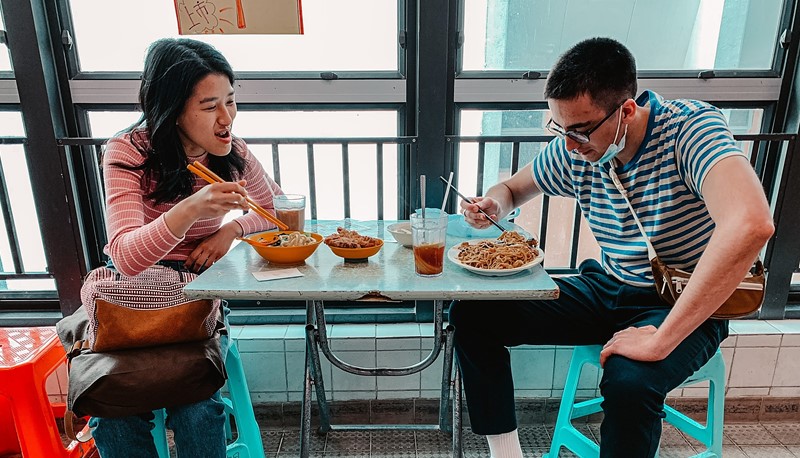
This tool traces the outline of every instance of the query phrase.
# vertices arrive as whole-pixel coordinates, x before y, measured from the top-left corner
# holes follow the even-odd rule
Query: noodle
[[[316,240],[310,236],[304,233],[298,232],[293,232],[286,234],[279,234],[276,239],[278,243],[274,246],[287,247],[292,247],[310,245],[316,243]],[[258,241],[263,241],[266,240],[262,238]]]
[[[525,237],[514,231],[506,231],[501,234],[496,241],[483,241],[473,244],[464,242],[457,247],[459,251],[457,258],[464,264],[472,267],[484,269],[510,269],[520,267],[532,262],[539,253],[535,246],[535,239],[530,246]]]

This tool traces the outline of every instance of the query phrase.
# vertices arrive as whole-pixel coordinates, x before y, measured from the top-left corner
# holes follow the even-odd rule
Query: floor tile
[[[724,426],[724,431],[735,444],[740,446],[749,445],[778,445],[779,441],[773,436],[769,432],[762,424],[730,424]]]
[[[795,455],[783,446],[742,446],[741,448],[749,458],[795,458]]]
[[[782,445],[800,445],[800,424],[794,423],[764,423],[762,424],[771,435],[775,437]]]

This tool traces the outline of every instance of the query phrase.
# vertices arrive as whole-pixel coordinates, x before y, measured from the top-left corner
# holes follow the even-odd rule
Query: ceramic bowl
[[[406,247],[412,247],[412,240],[411,225],[409,221],[395,223],[387,227],[387,230],[393,237],[397,242]]]
[[[374,246],[363,248],[341,248],[328,245],[328,246],[334,254],[343,258],[347,261],[363,261],[379,252],[383,245],[383,240],[377,239],[378,243]]]
[[[250,245],[254,250],[266,260],[274,264],[302,264],[307,258],[311,256],[323,240],[323,236],[318,233],[305,233],[315,239],[315,243],[307,245],[286,247],[282,246],[260,246]],[[272,232],[252,234],[247,237],[248,239],[267,244],[274,242],[279,235],[291,233],[293,231],[283,231],[279,232]]]

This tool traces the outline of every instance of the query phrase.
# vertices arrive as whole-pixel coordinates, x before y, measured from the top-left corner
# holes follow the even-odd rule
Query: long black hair
[[[231,66],[222,54],[211,45],[197,40],[165,38],[153,42],[149,47],[146,55],[139,95],[139,100],[142,116],[137,122],[123,131],[129,133],[133,144],[145,158],[143,164],[135,168],[144,171],[144,187],[147,197],[159,203],[178,201],[192,194],[195,176],[187,170],[188,160],[175,123],[183,110],[186,102],[191,96],[197,83],[210,74],[225,75],[233,86],[235,78]],[[209,168],[227,182],[241,176],[245,166],[244,153],[245,143],[235,137],[229,155],[221,156],[209,155]]]
[[[580,42],[565,52],[559,59],[548,76],[545,89],[546,99],[569,100],[586,93],[600,107],[611,110],[619,106],[622,101],[636,96],[637,89],[636,66],[634,57],[624,45],[610,38],[591,38]]]

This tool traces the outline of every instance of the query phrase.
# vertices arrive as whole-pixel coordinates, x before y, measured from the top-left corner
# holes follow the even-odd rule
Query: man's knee
[[[483,320],[485,329],[486,311],[486,305],[479,302],[467,301],[454,301],[449,310],[449,323],[455,327],[456,331],[456,336],[470,334],[479,329],[479,324]]]
[[[619,407],[627,410],[641,408],[649,409],[657,412],[662,410],[666,394],[660,386],[663,379],[652,365],[648,363],[635,361],[619,356],[612,356],[606,363],[603,378],[600,385],[601,394],[605,398],[603,405],[604,409]]]

